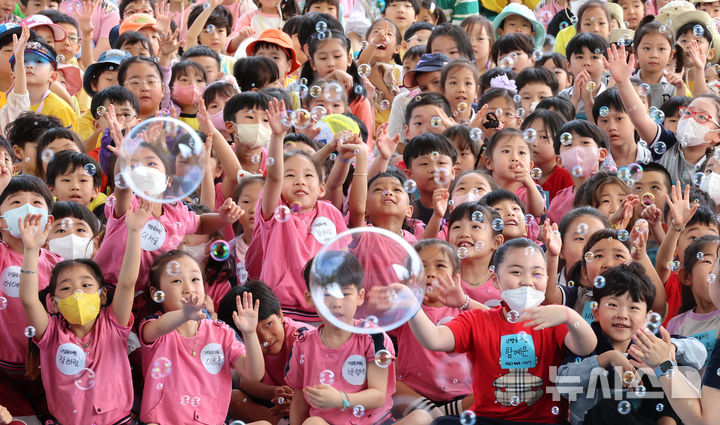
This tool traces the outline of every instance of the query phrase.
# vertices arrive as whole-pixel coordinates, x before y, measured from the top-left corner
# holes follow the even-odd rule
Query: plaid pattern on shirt
[[[517,405],[524,402],[530,407],[540,400],[544,393],[543,387],[544,383],[543,379],[529,373],[527,368],[520,368],[518,369],[510,369],[509,372],[495,380],[493,383],[496,401],[502,405],[508,407]]]

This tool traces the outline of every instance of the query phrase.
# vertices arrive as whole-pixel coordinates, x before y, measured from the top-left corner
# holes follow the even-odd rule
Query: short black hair
[[[548,133],[548,138],[552,141],[558,133],[565,120],[560,113],[546,109],[541,109],[536,107],[535,111],[534,111],[525,118],[521,125],[521,130],[525,130],[531,127],[532,124],[537,120],[543,123],[544,126]]]
[[[666,168],[662,165],[656,162],[650,162],[642,165],[644,173],[649,172],[656,172],[660,173],[663,177],[663,182],[668,194],[671,193],[672,187],[672,178]]]
[[[517,92],[504,88],[495,87],[497,88],[491,88],[482,94],[482,95],[478,101],[478,107],[482,107],[483,105],[487,104],[494,99],[499,98],[505,98],[512,106],[516,105],[514,100],[514,96]]]
[[[487,143],[484,150],[483,154],[485,158],[492,158],[495,149],[502,139],[519,138],[522,140],[524,140],[523,132],[518,129],[508,128],[504,128],[494,134]]]
[[[538,252],[546,259],[545,253],[536,243],[529,239],[522,237],[516,238],[504,242],[495,253],[493,257],[493,265],[496,272],[501,264],[504,262],[505,258],[511,250],[531,248]]]
[[[245,284],[233,287],[222,299],[219,304],[217,309],[218,319],[228,324],[238,332],[234,324],[233,315],[237,308],[236,299],[239,295],[242,299],[243,294],[247,292],[252,295],[253,302],[259,299],[258,321],[263,321],[273,315],[281,316],[282,314],[280,303],[271,289],[263,282],[259,280],[248,280]]]
[[[452,164],[456,163],[458,153],[454,145],[444,136],[440,134],[429,133],[425,133],[411,139],[406,145],[403,154],[403,160],[407,168],[410,169],[413,160],[421,156],[435,152],[450,157]]]
[[[266,87],[259,91],[269,97],[267,98],[274,98],[280,101],[284,101],[285,105],[292,105],[292,101],[290,96],[286,90],[276,87]]]
[[[35,176],[27,174],[21,174],[12,177],[4,190],[0,194],[0,205],[8,197],[19,192],[31,192],[42,196],[46,203],[48,208],[48,212],[52,210],[54,202],[53,197],[44,181]]]
[[[419,31],[426,30],[431,31],[436,27],[432,24],[427,22],[422,21],[420,22],[415,22],[408,27],[403,35],[403,40],[407,42],[412,37]]]
[[[516,75],[512,70],[499,67],[495,67],[485,72],[481,75],[479,87],[479,93],[482,95],[491,88],[491,80],[496,77],[503,75],[505,75],[508,80],[514,80]]]
[[[702,29],[702,37],[706,39],[711,47],[720,48],[720,46],[713,46],[713,41],[712,36],[710,32],[706,26],[698,20],[695,20],[684,24],[676,31],[675,38],[676,40],[685,34],[690,33],[694,34],[695,32],[694,27],[699,25]]]
[[[572,120],[563,125],[560,129],[553,142],[555,151],[559,156],[560,148],[562,144],[560,140],[563,133],[575,133],[582,137],[592,138],[599,148],[608,148],[609,142],[608,135],[595,124],[586,120]]]
[[[534,41],[530,35],[521,33],[508,33],[510,34],[505,34],[498,38],[491,48],[491,57],[494,63],[497,63],[499,58],[518,50],[525,52],[528,56],[532,56],[535,48]]]
[[[544,99],[540,101],[536,107],[536,110],[541,109],[551,109],[556,111],[563,116],[566,121],[570,121],[574,119],[576,115],[576,111],[575,107],[570,100],[563,97],[553,96]]]
[[[213,25],[217,28],[225,28],[228,35],[230,34],[233,26],[233,17],[229,10],[222,5],[218,5],[211,13],[204,25],[203,29],[209,25]],[[202,12],[204,9],[204,4],[198,4],[193,6],[187,18],[187,28],[190,28],[194,22]]]
[[[302,15],[297,15],[288,19],[282,27],[282,31],[290,36],[297,35],[300,29],[304,16]]]
[[[606,270],[601,274],[605,279],[606,284],[602,287],[594,287],[592,293],[592,299],[599,304],[602,298],[610,296],[619,296],[628,293],[631,299],[635,302],[645,302],[648,310],[652,308],[656,295],[656,290],[645,269],[640,263],[634,262],[626,264],[621,264]]]
[[[24,112],[8,124],[5,128],[5,135],[12,146],[17,146],[24,148],[26,143],[36,143],[42,135],[50,128],[64,128],[63,124],[57,117],[39,114],[32,112]]]
[[[141,43],[146,50],[153,56],[156,54],[150,41],[144,34],[136,31],[126,31],[119,35],[117,39],[114,42],[112,46],[115,49],[121,49],[126,44],[133,45],[139,43]]]
[[[134,93],[125,87],[118,85],[112,85],[96,93],[92,98],[90,108],[91,113],[94,119],[98,119],[100,116],[97,112],[98,107],[102,105],[107,101],[112,104],[117,105],[129,103],[136,115],[140,114],[140,107],[138,98]]]
[[[321,148],[320,144],[306,135],[301,133],[296,133],[288,133],[284,136],[283,141],[283,145],[290,142],[297,144],[298,143],[304,144],[306,145],[315,151],[317,151]]]
[[[487,203],[483,201],[477,202],[465,202],[454,206],[454,208],[448,220],[448,227],[459,220],[466,219],[472,219],[474,213],[479,212],[482,214],[481,222],[488,223],[492,223],[495,219],[499,219],[501,218],[499,213]],[[493,237],[502,234],[502,229],[499,230],[493,227],[491,229]]]
[[[321,21],[326,23],[328,31],[336,30],[345,32],[341,23],[333,16],[327,13],[309,12],[304,15],[297,34],[299,43],[301,48],[308,44],[313,35],[317,33],[316,28],[317,23]]]
[[[418,0],[387,0],[385,8],[383,8],[382,13],[384,14],[385,10],[389,4],[396,2],[409,2],[413,8],[416,16],[418,16],[420,12],[420,5]]]
[[[265,110],[268,106],[268,96],[260,92],[248,91],[250,92],[244,92],[237,94],[228,100],[224,108],[223,117],[225,121],[235,122],[237,112],[243,109],[258,109]]]
[[[587,181],[577,188],[575,199],[573,201],[573,206],[577,207],[589,205],[598,208],[600,201],[600,195],[601,189],[607,185],[615,185],[621,188],[625,195],[630,194],[630,188],[618,177],[616,172],[604,171],[602,170],[591,175]]]
[[[451,106],[445,97],[438,93],[430,92],[425,93],[421,93],[411,99],[406,108],[405,115],[405,125],[409,124],[413,112],[415,108],[428,105],[438,106],[447,116],[451,116],[452,114]]]
[[[427,238],[429,239],[423,239],[417,242],[414,246],[417,253],[420,254],[422,250],[428,247],[438,247],[449,261],[453,268],[452,273],[454,276],[460,269],[460,262],[457,254],[456,253],[456,248],[454,247],[444,240]]]
[[[416,45],[407,50],[402,57],[403,62],[406,59],[416,59],[422,57],[426,50],[425,45],[421,44],[420,45]]]
[[[148,64],[156,70],[159,78],[161,82],[164,82],[163,72],[158,62],[156,62],[153,58],[146,56],[134,56],[127,59],[123,60],[119,67],[118,74],[118,85],[124,86],[126,76],[128,68],[132,65],[136,63],[143,63]]]
[[[216,61],[219,69],[221,68],[221,59],[219,55],[216,51],[212,49],[207,46],[201,45],[196,45],[183,52],[183,53],[180,59],[183,60],[191,60],[195,57],[210,57]]]
[[[217,98],[221,96],[229,98],[239,93],[231,83],[221,80],[214,82],[207,85],[203,93],[203,99],[206,105],[208,105]]]
[[[553,95],[557,95],[559,84],[557,78],[553,72],[543,67],[530,67],[532,68],[527,68],[518,73],[515,78],[516,87],[518,92],[526,85],[532,83],[540,83],[545,84],[550,88]]]
[[[433,42],[437,37],[445,36],[451,37],[456,42],[459,53],[465,57],[469,61],[474,62],[474,54],[469,37],[464,30],[460,27],[447,22],[435,26],[428,40],[426,47],[426,53],[432,53],[431,47]]]
[[[99,163],[88,154],[67,150],[56,153],[53,158],[49,163],[47,167],[47,172],[46,181],[49,187],[55,186],[56,179],[69,172],[73,172],[80,167],[82,169],[89,164],[93,166],[95,171],[91,176],[93,181],[93,188],[100,188],[102,184],[102,173]]]
[[[207,83],[207,76],[204,67],[197,62],[190,60],[181,60],[173,65],[171,69],[171,76],[168,85],[172,91],[173,84],[179,77],[184,76],[192,77],[192,74],[189,73],[193,71],[201,75],[203,80]]]
[[[249,57],[238,59],[235,63],[233,69],[233,74],[242,92],[250,91],[253,89],[261,89],[271,84],[280,78],[278,66],[272,59],[262,56],[249,56]]]
[[[593,121],[597,122],[600,115],[599,110],[604,107],[609,109],[613,109],[619,112],[625,113],[626,111],[619,93],[617,87],[612,87],[600,93],[595,99],[592,111]]]
[[[80,152],[84,153],[86,149],[84,144],[78,135],[73,131],[65,127],[49,128],[38,140],[36,148],[36,164],[49,163],[55,155],[50,151],[52,154],[50,159],[43,159],[47,147],[55,141],[59,139],[67,139],[74,142]],[[42,166],[38,166],[36,170],[36,175],[42,179],[45,179],[45,173]]]
[[[591,53],[594,52],[602,55],[607,58],[607,50],[609,47],[608,41],[603,37],[595,33],[583,32],[575,35],[568,43],[566,50],[566,57],[570,60],[572,59],[572,55],[577,54],[582,54],[583,48],[587,48]]]
[[[704,249],[710,245],[720,245],[720,237],[716,235],[704,235],[692,241],[686,248],[683,256],[684,260],[683,264],[683,268],[687,275],[690,275],[695,264],[703,259],[703,256],[698,256],[698,254],[703,252]],[[679,312],[682,313],[692,309],[697,305],[693,294],[691,286],[686,285],[682,285],[682,289],[681,293],[682,297],[682,303]],[[717,247],[712,252],[717,252]],[[709,281],[709,283],[715,283],[710,281]]]
[[[325,251],[320,258],[314,257],[306,264],[304,273],[308,290],[311,286],[313,264],[317,261],[321,261],[321,265],[315,268],[315,271],[322,274],[316,277],[319,279],[318,284],[338,283],[341,287],[354,286],[359,292],[363,287],[363,283],[364,269],[355,255],[346,251]]]
[[[97,235],[101,227],[101,223],[98,219],[87,207],[76,202],[64,201],[57,201],[52,208],[51,214],[54,218],[55,221],[69,217],[85,221],[90,227],[93,235]]]
[[[481,203],[484,203],[492,207],[498,203],[504,201],[510,201],[516,204],[521,208],[523,215],[526,215],[526,210],[525,205],[519,197],[515,194],[507,190],[501,189],[497,189],[489,192],[483,196],[480,200]]]
[[[476,159],[480,156],[482,148],[480,141],[473,140],[470,136],[471,128],[467,125],[459,124],[447,128],[442,134],[455,143],[459,154],[463,150],[469,149]]]
[[[58,10],[52,9],[47,9],[38,13],[51,19],[52,22],[56,24],[65,23],[74,26],[79,35],[80,31],[79,29],[78,22],[72,17],[63,13]]]
[[[680,96],[672,96],[660,106],[660,110],[663,112],[665,117],[670,117],[679,113],[679,109],[682,107],[687,107],[693,99],[692,97]]]
[[[610,223],[607,217],[601,212],[595,208],[590,206],[584,206],[573,209],[563,216],[558,226],[558,230],[563,238],[565,236],[571,223],[578,218],[584,216],[591,216],[599,220],[606,227],[610,228]]]

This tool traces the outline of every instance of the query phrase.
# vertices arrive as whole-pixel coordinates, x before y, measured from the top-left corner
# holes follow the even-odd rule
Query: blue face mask
[[[21,234],[18,222],[19,219],[24,219],[29,214],[38,214],[42,215],[41,226],[44,230],[48,220],[48,212],[46,209],[35,207],[27,203],[19,207],[6,211],[2,217],[4,218],[8,227],[3,230],[8,230],[13,237],[17,238],[21,238]]]

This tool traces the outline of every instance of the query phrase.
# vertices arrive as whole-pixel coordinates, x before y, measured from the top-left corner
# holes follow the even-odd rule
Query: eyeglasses
[[[72,35],[66,37],[68,41],[69,41],[74,44],[76,44],[81,40],[78,36]]]
[[[135,114],[125,113],[118,113],[117,112],[116,117],[119,122],[124,122],[129,121],[135,118],[136,116]]]
[[[148,88],[155,87],[161,84],[161,80],[157,79],[152,79],[144,80],[134,79],[126,82],[127,86],[133,89],[140,89],[145,84]]]
[[[702,112],[697,111],[693,111],[686,107],[679,108],[680,118],[693,118],[697,122],[701,124],[705,124],[709,121],[711,121],[717,125],[720,126],[713,118],[710,114]]]

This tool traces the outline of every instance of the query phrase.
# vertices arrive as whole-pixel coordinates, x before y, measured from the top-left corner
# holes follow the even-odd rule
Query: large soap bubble
[[[130,131],[126,136],[121,146],[118,159],[123,180],[136,195],[155,202],[170,203],[184,199],[194,192],[201,182],[205,166],[204,143],[196,131],[182,121],[169,117],[156,117],[144,121]]]
[[[310,291],[318,313],[339,328],[352,332],[368,334],[395,329],[409,320],[420,309],[425,291],[425,275],[421,260],[415,250],[399,236],[385,229],[374,227],[361,227],[339,234],[322,248],[315,258],[310,271]],[[357,303],[348,302],[347,294],[354,294],[353,283],[362,284],[361,304],[356,308],[354,315],[350,316]]]

